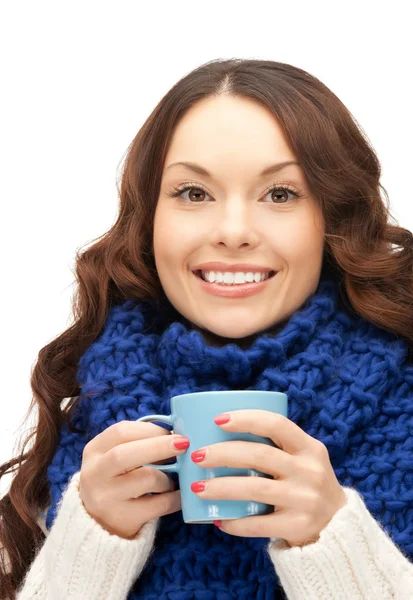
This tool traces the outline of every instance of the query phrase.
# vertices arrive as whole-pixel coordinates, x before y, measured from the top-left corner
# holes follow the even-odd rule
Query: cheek
[[[187,220],[180,219],[175,215],[169,213],[165,210],[161,210],[155,215],[153,240],[155,257],[158,273],[164,269],[168,269],[172,266],[176,266],[185,263],[185,258],[192,253],[199,243],[199,235],[196,227],[188,226]]]
[[[296,260],[301,262],[304,261],[313,260],[317,258],[321,258],[323,252],[324,238],[319,232],[312,230],[311,231],[303,232],[296,238],[291,246],[291,254]]]
[[[156,265],[158,273],[162,272],[163,266],[167,260],[169,251],[175,247],[174,241],[169,234],[170,226],[168,229],[168,214],[162,207],[158,206],[154,216],[153,237],[153,247]]]
[[[304,215],[297,215],[288,223],[283,223],[283,227],[277,228],[275,235],[273,233],[274,244],[274,248],[284,259],[287,263],[307,263],[322,259],[324,244],[324,222],[320,215],[312,211],[308,214]]]

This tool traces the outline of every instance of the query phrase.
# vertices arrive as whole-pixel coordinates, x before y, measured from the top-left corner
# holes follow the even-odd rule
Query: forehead
[[[260,173],[271,164],[296,160],[283,131],[277,120],[266,107],[248,99],[222,96],[216,98],[208,98],[197,103],[187,111],[176,127],[165,160],[165,170],[171,164],[177,162],[191,162],[199,164],[211,172],[213,167],[228,171],[232,165],[250,167],[254,173]],[[296,171],[299,167],[293,167]]]

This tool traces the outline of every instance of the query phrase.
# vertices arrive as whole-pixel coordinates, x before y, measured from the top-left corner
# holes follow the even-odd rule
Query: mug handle
[[[136,422],[148,422],[159,421],[169,425],[173,426],[172,419],[172,415],[146,415],[136,420]],[[176,462],[169,465],[164,465],[146,464],[142,466],[148,466],[157,469],[166,473],[178,473],[178,463]]]

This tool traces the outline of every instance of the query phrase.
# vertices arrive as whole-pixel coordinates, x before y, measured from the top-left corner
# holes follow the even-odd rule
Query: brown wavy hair
[[[380,183],[381,169],[379,161],[366,135],[340,99],[314,76],[292,65],[266,60],[244,59],[216,60],[203,64],[179,80],[160,101],[129,146],[118,191],[120,199],[119,215],[113,226],[84,251],[77,250],[75,264],[76,290],[72,300],[73,325],[41,349],[31,375],[32,399],[26,419],[37,406],[38,412],[37,425],[20,440],[19,455],[0,466],[0,478],[7,473],[14,473],[10,488],[0,501],[0,542],[5,548],[0,563],[0,597],[13,599],[45,537],[36,522],[38,515],[50,502],[46,471],[56,450],[60,428],[70,417],[81,396],[76,374],[79,358],[100,333],[110,308],[128,297],[163,304],[165,296],[156,271],[152,244],[154,216],[165,158],[175,128],[188,109],[201,99],[222,94],[252,99],[270,110],[281,126],[293,152],[301,165],[312,193],[321,206],[325,221],[325,248],[323,272],[335,277],[350,309],[372,323],[405,339],[409,346],[410,358],[413,341],[413,292],[412,279],[413,249],[412,232],[390,221],[388,194]]]

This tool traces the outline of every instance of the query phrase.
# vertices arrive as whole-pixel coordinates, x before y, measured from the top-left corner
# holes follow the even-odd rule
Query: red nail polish
[[[214,520],[213,522],[215,526],[217,526],[219,529],[222,525],[222,521],[220,520]]]
[[[191,490],[196,493],[201,492],[205,490],[205,481],[203,480],[195,482],[194,481],[191,485]]]
[[[206,453],[206,451],[204,450],[198,450],[200,451],[193,452],[191,455],[191,459],[196,463],[201,462],[204,460]]]
[[[173,441],[173,446],[174,444],[175,448],[181,450],[186,449],[189,447],[190,443],[188,439],[182,438],[184,439],[177,439]]]
[[[230,415],[225,413],[217,416],[214,418],[214,422],[218,425],[221,425],[229,422],[230,418]]]

